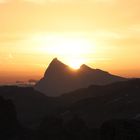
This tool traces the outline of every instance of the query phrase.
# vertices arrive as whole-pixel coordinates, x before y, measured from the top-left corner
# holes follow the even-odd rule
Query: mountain
[[[12,130],[10,134],[14,134],[13,131],[19,134],[20,131],[22,138],[14,138],[16,139],[31,139],[30,134],[33,135],[33,140],[37,140],[48,139],[48,135],[52,137],[53,140],[55,135],[56,139],[62,139],[61,135],[66,136],[64,139],[74,138],[77,133],[80,137],[76,138],[82,139],[81,134],[87,134],[85,138],[82,138],[85,140],[97,139],[95,137],[96,133],[100,135],[99,129],[102,125],[103,132],[105,135],[103,140],[108,138],[107,135],[117,136],[128,135],[132,132],[134,132],[134,136],[136,135],[135,132],[139,134],[139,129],[140,125],[135,125],[140,119],[140,79],[129,80],[113,83],[106,85],[92,85],[86,88],[82,88],[72,92],[62,95],[58,97],[48,97],[34,90],[33,87],[2,86],[0,86],[0,94],[4,99],[4,100],[0,97],[0,102],[2,106],[1,111],[5,113],[1,121],[6,126],[3,120],[10,122],[9,125],[10,127],[6,128],[6,132],[10,129]],[[14,116],[15,109],[16,109],[18,119],[20,123],[25,127],[31,128],[36,131],[33,133],[32,131],[29,133],[29,138],[27,137],[28,132],[30,129],[26,132],[17,128],[14,130],[12,125],[17,123],[10,118],[16,118]],[[13,101],[15,108],[11,110],[12,106]],[[123,122],[116,120],[124,120]],[[134,125],[130,123],[134,121]],[[36,134],[39,138],[36,139]],[[6,117],[8,112],[8,118]],[[1,133],[5,135],[7,133]],[[26,138],[22,137],[26,135]],[[89,136],[90,139],[86,138]]]
[[[113,75],[107,72],[103,71],[99,69],[93,69],[84,64],[81,66],[79,70],[74,70],[72,69],[68,66],[59,61],[56,57],[50,64],[45,73],[43,78],[38,82],[37,83],[34,88],[35,88],[35,90],[39,91],[42,93],[43,93],[48,96],[55,97],[62,95],[63,93],[67,93],[75,90],[80,88],[84,88],[89,86],[92,85],[105,85],[118,81],[122,81],[127,79],[117,76]]]
[[[20,121],[20,123],[26,126],[32,126],[30,127],[37,125],[40,121],[42,119],[48,114],[50,114],[55,110],[56,113],[57,111],[54,108],[58,107],[58,105],[62,105],[54,98],[48,97],[41,93],[36,91],[31,87],[10,86],[0,86],[0,96],[7,100],[11,100],[14,104],[16,108],[18,120]]]
[[[109,120],[116,119],[124,119],[128,120],[132,119],[140,121],[140,107],[139,109],[140,103],[140,79],[134,79],[130,80],[114,83],[107,85],[101,86],[97,86],[93,85],[87,88],[80,89],[76,91],[66,94],[63,95],[59,97],[59,100],[64,103],[64,108],[62,113],[61,114],[65,120],[66,119],[70,117],[68,116],[74,116],[75,114],[80,117],[85,121],[88,126],[97,128],[98,127],[99,127],[105,122]]]

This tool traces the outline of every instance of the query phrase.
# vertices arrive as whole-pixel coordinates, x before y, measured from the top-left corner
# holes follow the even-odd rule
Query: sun
[[[70,65],[69,65],[71,68],[76,70],[80,69],[81,64],[73,63]]]
[[[80,68],[82,64],[83,63],[79,63],[78,61],[72,61],[68,64],[69,66],[70,67],[75,70],[81,69]]]
[[[68,65],[72,68],[75,69],[79,69],[82,64],[86,63],[87,56],[89,55],[94,48],[95,45],[91,44],[91,43],[87,38],[78,36],[60,35],[61,34],[53,35],[47,35],[43,34],[41,35],[37,34],[39,35],[33,35],[31,38],[33,49],[38,53],[42,54],[47,53],[45,54],[49,55],[53,57],[56,57],[63,61],[64,63]]]

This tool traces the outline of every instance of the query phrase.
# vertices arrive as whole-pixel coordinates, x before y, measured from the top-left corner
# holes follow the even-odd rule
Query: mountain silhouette
[[[62,114],[63,114],[64,119],[66,117],[72,116],[72,114],[75,114],[81,117],[85,121],[88,126],[100,127],[102,124],[108,120],[117,119],[132,119],[140,121],[140,107],[139,109],[140,103],[140,79],[132,79],[128,80],[114,83],[108,85],[100,86],[91,85],[90,87],[77,90],[59,97],[59,99],[60,99],[65,102],[65,109]]]
[[[140,138],[139,132],[140,124],[140,84],[140,79],[127,79],[129,80],[109,84],[107,85],[92,85],[86,88],[82,88],[72,92],[63,95],[56,98],[48,97],[39,92],[34,90],[33,87],[4,86],[0,86],[0,94],[1,116],[1,132],[0,139],[19,139],[23,140],[27,139],[34,140],[39,140],[50,139],[48,140],[64,139],[71,140],[69,139],[92,140],[92,139],[99,140],[106,140],[109,136],[110,140],[114,140],[110,136],[115,136],[114,139],[121,139],[123,135],[123,137],[131,139],[132,137],[137,138],[134,140],[139,140]]]
[[[70,92],[80,88],[84,88],[89,86],[92,85],[104,85],[109,84],[114,82],[126,80],[125,78],[113,75],[105,71],[103,71],[99,69],[93,69],[84,64],[78,70],[74,70],[68,66],[64,64],[56,58],[54,58],[48,67],[45,73],[43,78],[38,82],[37,83],[34,88],[35,88],[35,90],[39,91],[42,93],[43,93],[48,96],[55,97],[62,95],[62,94]]]

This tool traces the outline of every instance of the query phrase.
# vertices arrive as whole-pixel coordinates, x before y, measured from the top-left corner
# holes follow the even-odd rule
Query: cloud
[[[93,32],[94,37],[102,38],[107,39],[117,39],[122,38],[122,35],[116,32],[103,30],[95,30],[97,31]]]
[[[127,29],[130,31],[136,34],[140,35],[140,24],[135,24],[131,26]]]
[[[8,0],[0,0],[0,4],[3,4],[8,2]]]
[[[92,1],[100,3],[108,3],[112,4],[116,3],[117,0],[90,0]]]
[[[15,0],[0,0],[0,4],[13,3],[21,3],[26,2],[39,4],[43,4],[51,1],[52,0],[17,0],[19,1]]]
[[[65,3],[81,3],[81,1],[77,0],[79,1],[69,0],[24,0],[22,1],[32,3],[39,4],[43,4],[56,3],[62,4]],[[86,2],[85,0],[84,2]]]
[[[8,59],[13,59],[14,58],[12,54],[11,53],[8,55]]]
[[[113,6],[117,4],[118,2],[118,0],[83,0],[82,3],[85,3],[94,4],[98,6],[98,5],[105,6]],[[80,2],[79,0],[78,2]]]
[[[10,54],[6,54],[4,58],[4,61],[7,62],[13,63],[14,57],[12,53],[8,53]]]
[[[113,4],[117,1],[115,0],[87,0],[89,1],[85,0],[24,0],[22,1],[29,2],[39,4],[54,3],[64,4],[64,3],[68,4],[66,3],[76,3],[80,4],[85,3],[100,3],[98,4],[102,3]]]
[[[18,35],[14,34],[12,34],[8,33],[10,34],[6,34],[2,33],[4,34],[0,34],[0,43],[9,43],[16,42],[22,40],[23,37],[22,36],[17,34]]]
[[[26,2],[34,3],[39,4],[43,4],[48,2],[48,0],[23,0]]]

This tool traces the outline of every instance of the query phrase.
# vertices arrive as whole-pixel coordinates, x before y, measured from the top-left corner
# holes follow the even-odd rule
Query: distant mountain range
[[[107,72],[103,71],[99,69],[93,69],[84,64],[77,70],[73,70],[68,66],[59,61],[56,57],[50,64],[45,73],[43,78],[35,85],[35,90],[39,91],[44,94],[51,97],[56,97],[62,95],[62,94],[70,92],[80,88],[85,88],[91,85],[105,85],[119,81],[123,81],[127,79],[125,78],[113,75]]]

